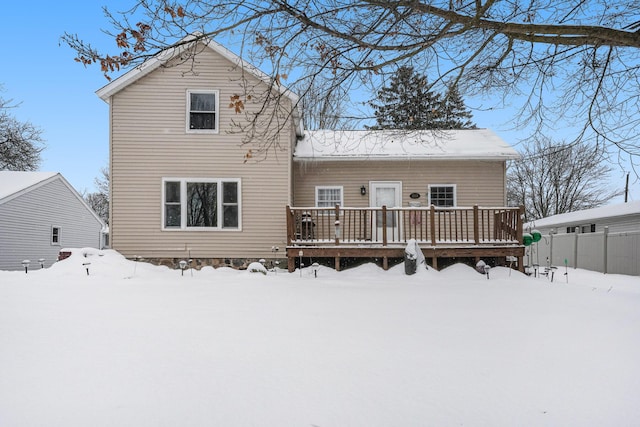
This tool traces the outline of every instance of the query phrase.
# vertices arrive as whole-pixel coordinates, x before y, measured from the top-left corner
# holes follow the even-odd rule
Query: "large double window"
[[[240,230],[240,179],[163,179],[163,229],[229,229]]]
[[[218,133],[218,117],[219,95],[218,91],[212,90],[187,90],[187,132],[200,133]]]

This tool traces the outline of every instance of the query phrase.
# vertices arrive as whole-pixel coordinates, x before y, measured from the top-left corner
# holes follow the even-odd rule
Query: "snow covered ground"
[[[341,272],[322,267],[315,279],[310,271],[264,275],[222,268],[183,272],[128,261],[114,251],[84,250],[46,270],[0,273],[0,426],[542,426],[636,426],[640,419],[640,278],[596,273],[583,270],[558,270],[553,283],[503,268],[491,269],[490,279],[463,265],[406,276],[402,265],[385,272],[372,263]],[[91,261],[89,276],[81,264]]]

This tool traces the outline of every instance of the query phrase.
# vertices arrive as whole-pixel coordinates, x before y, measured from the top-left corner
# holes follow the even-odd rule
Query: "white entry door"
[[[370,207],[380,207],[385,206],[388,208],[401,206],[401,201],[402,183],[397,181],[372,181],[369,183],[370,195]],[[399,241],[401,234],[399,216],[396,212],[388,212],[386,218],[386,222],[387,242]],[[383,221],[382,212],[377,212],[373,219],[374,223],[373,231],[377,234],[372,239],[376,241],[383,241]]]

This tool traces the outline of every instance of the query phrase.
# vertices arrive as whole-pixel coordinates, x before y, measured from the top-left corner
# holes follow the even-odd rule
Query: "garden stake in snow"
[[[314,277],[317,278],[317,274],[319,267],[320,267],[318,262],[314,262],[312,265],[312,268],[314,273]]]
[[[566,283],[568,283],[568,259],[565,258],[564,260],[565,268],[565,272],[564,274],[566,278]]]
[[[303,255],[303,251],[301,249],[299,252],[300,271],[300,277],[302,277],[302,268],[304,264],[303,265],[302,259]]]
[[[179,266],[181,270],[181,275],[184,276],[184,271],[186,267],[187,263],[187,261],[186,260],[182,260],[180,261],[179,262]]]
[[[87,261],[88,262],[84,262],[83,265],[84,266],[86,270],[87,276],[89,275],[89,265],[92,263]]]

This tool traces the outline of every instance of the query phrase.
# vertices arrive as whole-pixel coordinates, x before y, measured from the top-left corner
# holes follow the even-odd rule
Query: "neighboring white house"
[[[50,266],[56,261],[60,249],[66,247],[102,247],[105,225],[97,215],[85,202],[80,195],[59,173],[43,172],[26,172],[0,171],[0,270],[23,270],[22,260],[31,260],[30,270],[40,268],[40,259],[44,259],[44,267]]]
[[[609,232],[640,231],[640,201],[634,201],[634,202],[612,205],[555,215],[525,224],[525,231],[529,228],[538,230],[543,234],[548,234],[552,229],[555,234],[576,233],[574,232],[583,233],[602,232],[605,227],[609,227]]]
[[[640,275],[640,201],[613,205],[556,215],[531,222],[524,225],[524,232],[539,231],[543,237],[541,241],[532,245],[528,250],[530,263],[547,264],[562,266],[566,262],[569,267],[578,267],[601,272],[635,275]]]

